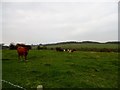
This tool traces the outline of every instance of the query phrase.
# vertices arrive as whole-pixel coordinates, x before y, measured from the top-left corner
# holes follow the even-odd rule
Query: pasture
[[[64,44],[60,43],[62,44],[50,45],[46,46],[49,48],[61,47],[68,48],[74,48],[79,50],[80,49],[85,48],[83,49],[88,48],[99,48],[97,49],[106,48],[110,48],[114,49],[118,48],[118,44],[111,44],[103,43],[99,44],[91,43],[83,43],[79,44],[75,43],[68,43]]]
[[[47,89],[48,88],[117,88],[118,86],[118,53],[116,52],[96,52],[88,51],[90,52],[82,51],[77,51],[72,53],[64,52],[57,52],[54,50],[30,50],[28,56],[28,62],[20,61],[18,61],[17,53],[16,50],[2,50],[2,79],[23,87],[27,89],[28,90],[31,88],[36,88],[38,84],[39,85],[43,85],[43,87]],[[16,88],[4,82],[3,81],[2,85],[5,90],[7,90],[7,88]]]

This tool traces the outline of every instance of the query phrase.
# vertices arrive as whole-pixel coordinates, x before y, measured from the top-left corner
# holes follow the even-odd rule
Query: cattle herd
[[[59,47],[58,48],[57,46],[56,51],[65,52],[69,52],[70,53],[76,51],[75,49],[66,49]]]
[[[16,44],[16,47],[18,55],[18,59],[19,61],[23,59],[25,61],[27,61],[27,57],[29,49],[31,49],[30,45],[20,44]],[[61,52],[69,52],[70,53],[76,51],[75,49],[65,49],[60,47],[56,47],[56,51]]]

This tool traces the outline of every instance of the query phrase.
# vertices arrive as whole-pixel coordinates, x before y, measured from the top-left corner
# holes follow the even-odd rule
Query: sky
[[[5,1],[2,2],[2,7],[0,7],[0,11],[2,10],[2,42],[6,44],[8,44],[12,42],[17,43],[34,44],[38,44],[42,43],[43,44],[60,42],[69,41],[96,41],[100,42],[113,41],[117,41],[118,39],[118,2],[112,2],[112,0],[104,2],[105,1],[97,2],[96,2],[92,0],[92,2],[66,2],[54,2],[56,1],[48,2],[22,2],[16,2],[13,0],[13,2],[9,2]]]

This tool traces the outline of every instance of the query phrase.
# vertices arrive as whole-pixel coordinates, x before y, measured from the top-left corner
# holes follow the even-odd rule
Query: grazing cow
[[[60,47],[56,47],[56,51],[65,52],[65,51],[70,53],[76,51],[75,49],[64,49]]]
[[[18,56],[19,61],[20,59],[20,58],[25,60],[26,62],[27,58],[28,52],[30,48],[26,45],[22,44],[18,44],[16,45]]]
[[[68,49],[66,50],[70,53],[76,51],[75,49]]]
[[[56,50],[57,51],[63,52],[65,50],[60,47],[57,47]]]

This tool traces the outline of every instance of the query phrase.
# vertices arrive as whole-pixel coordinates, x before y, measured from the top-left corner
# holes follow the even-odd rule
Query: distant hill
[[[54,45],[67,44],[83,44],[87,43],[92,44],[120,44],[120,41],[112,41],[103,43],[99,42],[91,41],[84,41],[80,42],[74,41],[70,41],[66,42],[61,42],[48,44],[43,44],[46,46],[50,45]],[[42,45],[42,44],[41,43],[41,45]]]
[[[114,42],[110,41],[112,42],[107,42],[105,43],[112,44],[120,44],[120,41],[112,41]]]

